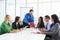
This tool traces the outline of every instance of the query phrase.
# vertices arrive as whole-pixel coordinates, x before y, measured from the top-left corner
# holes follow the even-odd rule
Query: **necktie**
[[[48,24],[47,22],[46,28],[47,30]]]

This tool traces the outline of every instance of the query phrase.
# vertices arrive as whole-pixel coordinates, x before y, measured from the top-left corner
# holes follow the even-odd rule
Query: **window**
[[[27,0],[27,4],[30,3],[35,3],[39,0]]]
[[[12,20],[14,20],[15,16],[15,5],[8,5],[6,10],[8,15],[10,15]]]
[[[20,10],[21,12],[20,8],[22,7],[25,7],[27,5],[23,4],[17,4],[16,7],[16,16],[20,16]],[[22,14],[23,14],[23,13],[22,12]]]
[[[39,0],[39,2],[51,2],[51,0]]]
[[[14,4],[15,6],[15,0],[7,0],[7,4],[9,5],[13,5]]]
[[[16,0],[16,3],[19,4],[23,4],[24,3],[25,5],[26,1],[27,0]]]
[[[60,0],[51,0],[54,2],[60,2]]]
[[[39,15],[44,17],[46,15],[51,15],[51,3],[40,3],[39,6]]]
[[[60,2],[53,2],[52,5],[52,14],[57,14],[60,18]]]
[[[4,20],[5,14],[5,0],[1,0],[0,3],[0,23]]]
[[[15,16],[15,0],[7,0],[6,5],[6,14],[10,15],[12,20],[14,20]]]

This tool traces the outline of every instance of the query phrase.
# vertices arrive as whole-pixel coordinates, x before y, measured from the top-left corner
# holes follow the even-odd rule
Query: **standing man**
[[[30,24],[31,22],[34,23],[34,18],[33,14],[34,10],[32,8],[29,12],[28,14],[27,12],[23,20],[23,22],[24,28],[25,26],[29,26],[26,28],[30,28]]]

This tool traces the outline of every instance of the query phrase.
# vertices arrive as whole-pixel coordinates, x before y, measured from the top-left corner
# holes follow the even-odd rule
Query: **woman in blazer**
[[[16,15],[15,22],[12,23],[12,28],[15,29],[19,29],[23,27],[23,25],[21,21],[20,22],[20,18],[21,17],[17,16]]]
[[[59,36],[58,32],[59,34],[59,29],[58,31],[59,25],[58,26],[59,21],[58,16],[56,14],[52,14],[54,15],[51,15],[51,21],[55,24],[52,26],[51,27],[49,31],[41,31],[42,34],[50,35],[51,36],[50,40],[60,40]]]
[[[45,26],[43,21],[43,17],[39,17],[38,21],[37,28],[41,30],[44,29]]]

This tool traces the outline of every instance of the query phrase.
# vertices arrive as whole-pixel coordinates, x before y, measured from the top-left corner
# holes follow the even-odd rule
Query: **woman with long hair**
[[[23,23],[21,21],[19,16],[16,16],[15,20],[12,24],[12,28],[15,29],[19,29],[23,28]]]
[[[44,28],[45,26],[44,27],[43,17],[39,17],[38,21],[37,28]]]

